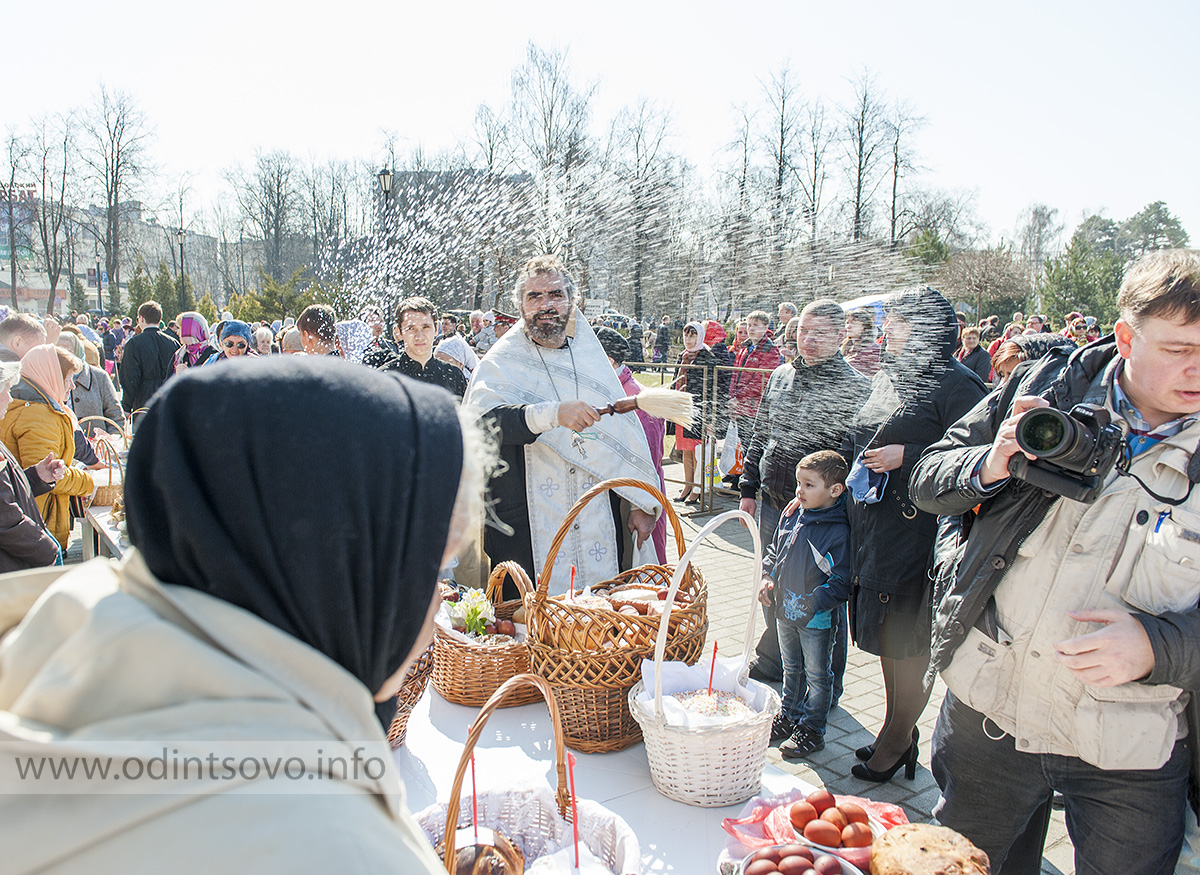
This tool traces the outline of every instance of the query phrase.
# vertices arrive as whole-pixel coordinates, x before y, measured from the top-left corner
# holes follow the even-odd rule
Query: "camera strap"
[[[1154,491],[1139,477],[1131,471],[1132,452],[1127,439],[1122,442],[1122,453],[1116,464],[1116,469],[1119,475],[1132,477],[1144,491],[1156,500],[1172,507],[1179,506],[1188,500],[1194,487],[1200,480],[1200,442],[1191,455],[1187,468],[1189,486],[1184,496],[1177,499],[1170,498],[1160,495]]]

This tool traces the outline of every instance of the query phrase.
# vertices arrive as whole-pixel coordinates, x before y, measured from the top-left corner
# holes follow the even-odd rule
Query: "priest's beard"
[[[557,348],[563,345],[570,314],[563,315],[552,309],[546,309],[537,312],[531,317],[526,317],[527,329],[530,335],[536,342],[549,348]]]

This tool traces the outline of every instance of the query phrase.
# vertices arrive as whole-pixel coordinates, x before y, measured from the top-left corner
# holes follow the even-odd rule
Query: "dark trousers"
[[[778,681],[783,681],[783,665],[779,645],[778,630],[773,606],[768,606],[763,608],[766,629],[757,644],[754,664],[764,675]],[[834,611],[833,638],[831,665],[833,673],[831,707],[837,704],[841,697],[848,654],[848,615],[846,606],[842,605]],[[759,504],[760,535],[764,552],[773,540],[783,509],[772,507],[770,500],[765,497]]]
[[[994,875],[1039,875],[1053,791],[1064,796],[1066,824],[1075,849],[1076,872],[1080,875],[1152,875],[1174,872],[1184,834],[1184,813],[1189,764],[1188,739],[1178,741],[1168,762],[1157,770],[1104,770],[1073,757],[1019,752],[1012,737],[1003,734],[989,721],[947,692],[933,737],[932,770],[942,793],[933,813],[937,821],[961,833],[989,855]]]

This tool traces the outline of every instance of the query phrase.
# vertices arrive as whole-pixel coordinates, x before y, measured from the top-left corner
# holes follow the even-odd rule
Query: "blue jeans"
[[[776,624],[783,666],[782,713],[789,719],[814,733],[824,736],[832,693],[833,680],[831,667],[832,645],[837,622],[835,617],[830,628],[812,629],[783,622]]]
[[[1103,770],[1074,757],[1018,752],[1011,735],[992,740],[1001,732],[989,721],[984,730],[985,717],[946,692],[933,739],[932,772],[943,794],[932,812],[937,821],[961,833],[989,855],[995,875],[1038,875],[1051,797],[1056,789],[1064,796],[1066,824],[1074,846],[1077,875],[1155,875],[1174,871],[1184,835],[1183,813],[1189,767],[1187,740],[1178,741],[1168,762],[1156,770]]]

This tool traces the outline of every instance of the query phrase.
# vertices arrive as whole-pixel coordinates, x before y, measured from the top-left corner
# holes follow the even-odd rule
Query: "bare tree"
[[[864,70],[853,84],[854,94],[852,103],[843,109],[843,144],[851,191],[852,241],[859,242],[867,233],[874,198],[882,179],[878,169],[886,144],[886,106],[882,92],[871,74]]]
[[[1021,257],[1025,266],[1027,278],[1030,288],[1035,288],[1044,271],[1046,259],[1055,253],[1064,224],[1056,221],[1059,210],[1037,202],[1030,205],[1022,215],[1019,226],[1018,237]]]
[[[151,131],[143,114],[135,105],[131,96],[120,91],[110,93],[102,84],[96,106],[84,116],[83,125],[85,143],[80,153],[97,191],[103,199],[103,230],[91,225],[91,230],[104,247],[106,267],[110,285],[110,307],[114,300],[119,300],[120,280],[120,259],[123,252],[123,225],[128,204],[142,177],[148,170],[146,150]]]
[[[263,254],[263,270],[277,282],[283,283],[287,277],[285,266],[285,246],[293,233],[295,222],[302,210],[302,195],[297,185],[295,159],[288,153],[279,149],[268,153],[258,152],[254,171],[250,174],[239,168],[226,176],[233,187],[247,227],[255,231],[262,242]]]
[[[597,88],[593,82],[579,91],[572,82],[565,52],[542,49],[530,42],[525,63],[512,74],[511,135],[526,157],[538,183],[540,200],[539,227],[536,233],[536,246],[547,252],[558,252],[567,260],[573,260],[576,244],[575,227],[580,218],[577,213],[582,192],[580,173],[590,154],[591,142],[588,133],[589,103]]]
[[[481,104],[476,111],[474,126],[475,143],[484,169],[490,174],[503,174],[513,164],[512,145],[505,119],[486,104]]]
[[[730,201],[723,211],[721,226],[721,235],[727,252],[725,272],[729,294],[726,316],[739,305],[739,294],[744,294],[749,276],[754,233],[752,217],[752,143],[753,117],[744,106],[738,109],[739,123],[737,136],[728,146],[735,159],[727,180],[731,186]]]
[[[623,110],[614,122],[610,149],[616,153],[613,165],[617,177],[624,185],[629,197],[628,222],[632,232],[632,279],[634,314],[640,321],[644,311],[644,283],[652,268],[652,250],[667,238],[663,231],[669,220],[665,202],[670,192],[672,156],[667,153],[665,146],[671,121],[668,112],[643,98],[634,109]]]
[[[1024,301],[1029,292],[1024,269],[1014,258],[1010,248],[1002,245],[978,250],[965,250],[955,253],[939,272],[938,285],[952,298],[957,297],[975,300],[976,318],[982,318],[984,304],[999,300]]]
[[[916,169],[914,161],[915,155],[910,140],[911,135],[927,123],[924,117],[915,115],[915,111],[907,101],[900,101],[889,111],[885,124],[886,135],[891,154],[890,179],[891,183],[890,202],[890,244],[893,251],[913,227],[912,212],[901,206],[901,180],[907,172]]]
[[[829,125],[824,104],[817,98],[805,107],[803,122],[803,155],[796,173],[804,198],[804,212],[809,228],[810,248],[815,250],[818,238],[818,219],[824,206],[824,189],[828,179],[826,153],[835,133]]]
[[[785,254],[791,242],[790,216],[796,211],[795,197],[798,180],[799,152],[801,147],[803,131],[800,115],[801,103],[798,85],[785,63],[764,86],[771,112],[770,126],[763,140],[769,160],[769,177],[767,181],[769,191],[772,283],[776,295],[782,295],[788,284],[785,277]]]
[[[7,163],[7,179],[4,183],[0,195],[3,199],[3,211],[6,222],[7,240],[9,253],[11,305],[14,310],[18,308],[17,293],[17,264],[18,240],[20,236],[20,226],[27,223],[27,211],[23,203],[26,198],[22,193],[24,189],[18,186],[18,178],[24,171],[32,149],[28,140],[18,135],[14,129],[10,128],[5,139],[5,156]]]
[[[41,254],[49,285],[47,313],[52,311],[58,284],[67,254],[69,231],[67,220],[72,208],[68,203],[67,185],[71,172],[71,158],[75,151],[73,117],[69,114],[50,119],[44,116],[36,121],[33,153],[40,195],[34,202],[33,218],[39,238]]]

